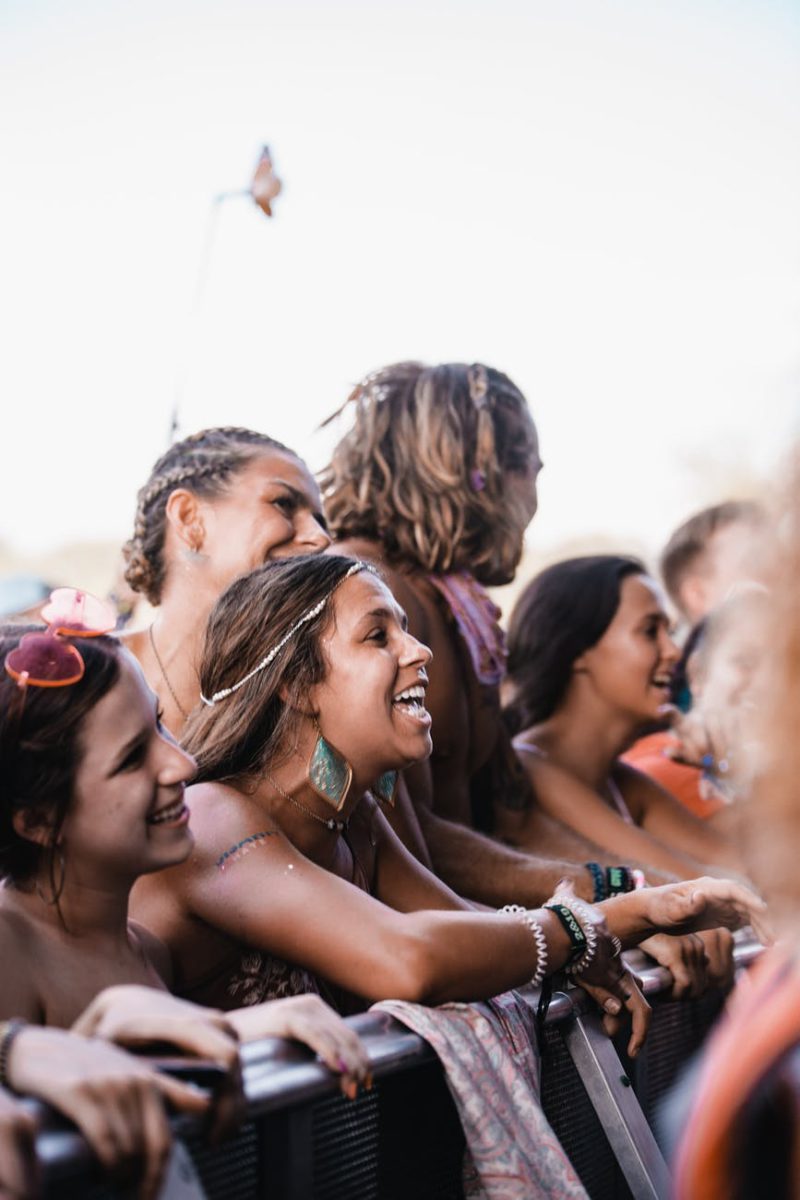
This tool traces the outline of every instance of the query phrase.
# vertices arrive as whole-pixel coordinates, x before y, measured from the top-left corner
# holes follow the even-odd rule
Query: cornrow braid
[[[173,444],[156,462],[147,481],[138,493],[133,533],[122,549],[126,563],[125,578],[133,590],[144,594],[150,603],[156,605],[160,602],[166,569],[163,557],[166,521],[166,506],[169,496],[176,488],[183,487],[206,499],[222,493],[230,479],[262,451],[269,449],[292,453],[286,446],[268,436],[243,427],[230,426],[204,429]]]

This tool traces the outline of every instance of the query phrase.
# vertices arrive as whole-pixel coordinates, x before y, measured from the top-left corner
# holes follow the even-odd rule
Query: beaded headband
[[[279,642],[271,648],[262,660],[241,679],[234,684],[218,691],[208,698],[201,693],[201,700],[204,705],[212,707],[221,700],[236,692],[256,675],[270,665],[280,651],[303,626],[320,614],[334,593],[346,580],[366,569],[377,575],[377,570],[372,564],[357,560],[327,593],[293,625]]]

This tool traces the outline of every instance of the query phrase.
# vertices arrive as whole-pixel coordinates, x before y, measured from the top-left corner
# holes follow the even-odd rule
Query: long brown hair
[[[524,397],[507,376],[489,367],[452,363],[429,367],[415,361],[386,367],[365,378],[326,424],[348,410],[354,422],[339,442],[320,480],[330,526],[339,538],[363,536],[380,540],[389,559],[407,560],[437,574],[465,569],[486,584],[507,582],[513,577],[523,549],[523,532],[530,516],[506,492],[507,473],[527,470],[535,443],[533,423]]]
[[[332,618],[332,605],[326,602],[284,645],[271,662],[230,695],[193,710],[181,741],[198,762],[197,781],[257,778],[289,752],[296,739],[296,729],[301,713],[307,711],[308,690],[325,678],[327,667],[320,641]],[[331,594],[357,561],[344,556],[327,554],[298,556],[271,562],[232,583],[217,602],[209,618],[200,672],[201,694],[207,698],[235,684],[255,668],[301,619]]]

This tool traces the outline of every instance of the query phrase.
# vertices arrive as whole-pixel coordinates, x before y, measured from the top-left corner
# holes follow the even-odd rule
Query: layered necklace
[[[184,720],[188,720],[189,715],[186,711],[178,698],[167,674],[165,667],[157,650],[154,638],[153,625],[151,624],[148,631],[150,644],[159,669],[170,694],[176,706]]]
[[[327,818],[320,815],[289,794],[270,774],[266,773],[265,777],[274,790],[284,799],[294,807],[324,826],[332,832],[342,833],[347,830],[349,823],[349,818],[342,820],[337,820],[333,817]]]

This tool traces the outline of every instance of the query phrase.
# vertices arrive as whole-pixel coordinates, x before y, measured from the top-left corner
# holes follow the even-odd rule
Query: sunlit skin
[[[427,1002],[487,996],[523,980],[535,961],[535,948],[501,917],[476,913],[404,850],[367,789],[385,769],[401,767],[430,753],[429,717],[421,696],[406,697],[409,688],[425,690],[430,651],[407,632],[405,614],[382,582],[364,571],[339,585],[330,601],[331,612],[320,638],[327,669],[324,681],[310,689],[299,710],[299,723],[262,777],[203,783],[188,790],[196,846],[187,862],[168,871],[140,879],[133,893],[133,912],[171,946],[181,994],[222,1007],[230,1004],[243,962],[254,963],[254,951],[297,965],[363,1003],[392,996]],[[354,780],[335,818],[349,823],[345,831],[323,824],[332,811],[307,781],[306,768],[318,730],[351,762]],[[642,937],[643,908],[654,902],[656,890],[615,901],[609,910],[621,922],[620,937],[631,933],[630,908]],[[542,915],[554,968],[566,950],[548,912]],[[241,856],[230,850],[249,843],[253,850]],[[623,1002],[635,1008],[639,1002],[632,992]],[[637,1016],[637,1040],[643,1029]]]
[[[161,601],[153,625],[153,638],[179,707],[154,656],[148,630],[134,632],[126,640],[129,649],[137,657],[162,706],[166,726],[177,735],[182,731],[186,714],[199,702],[198,665],[207,618],[217,598],[234,579],[273,558],[320,552],[329,544],[318,486],[304,463],[292,453],[270,449],[258,455],[231,478],[223,494],[205,499],[182,487],[172,492],[166,504],[167,528],[164,550],[166,578]]]
[[[56,878],[61,891],[55,904],[46,865],[28,885],[0,887],[0,958],[5,968],[0,979],[0,1019],[15,1015],[42,1024],[69,1027],[80,1017],[79,1031],[88,1037],[135,1043],[160,1040],[176,1043],[189,1052],[235,1062],[239,1040],[249,1040],[270,1035],[292,1037],[308,1044],[342,1076],[343,1087],[351,1090],[366,1071],[366,1058],[358,1039],[329,1008],[311,996],[230,1012],[224,1021],[220,1014],[180,1004],[165,992],[173,977],[169,951],[151,932],[128,918],[129,892],[136,878],[185,861],[194,844],[183,790],[195,771],[195,761],[178,746],[159,721],[155,699],[132,655],[121,653],[119,679],[88,713],[78,734],[81,753],[70,804],[59,835]],[[49,845],[48,827],[26,825],[21,816],[15,824],[21,835]]]
[[[523,753],[522,759],[543,807],[582,834],[615,851],[621,859],[634,858],[685,878],[697,873],[703,861],[730,870],[737,862],[727,840],[708,828],[647,777],[617,761],[619,755],[642,728],[660,716],[669,699],[669,682],[680,652],[671,638],[669,619],[660,587],[647,576],[633,575],[623,579],[618,610],[600,640],[576,660],[567,693],[554,714],[541,724],[520,732],[514,743],[523,749],[527,745],[539,748],[541,755]],[[635,824],[627,824],[615,808],[608,780],[616,782]]]
[[[128,893],[136,877],[143,872],[155,871],[184,860],[193,846],[183,788],[194,772],[194,762],[161,727],[156,716],[156,701],[134,659],[123,655],[120,680],[87,715],[80,737],[83,753],[72,802],[62,827],[60,843],[65,872],[58,906],[42,902],[52,891],[46,872],[36,886],[0,889],[0,917],[5,953],[24,949],[27,970],[4,984],[17,990],[16,1012],[31,1013],[44,1023],[68,1025],[100,988],[121,982],[163,986],[157,970],[163,962],[163,950],[147,932],[127,919]],[[71,937],[64,935],[64,929],[83,938],[83,955],[77,959]],[[46,843],[50,832],[44,827],[27,831],[28,836]]]

